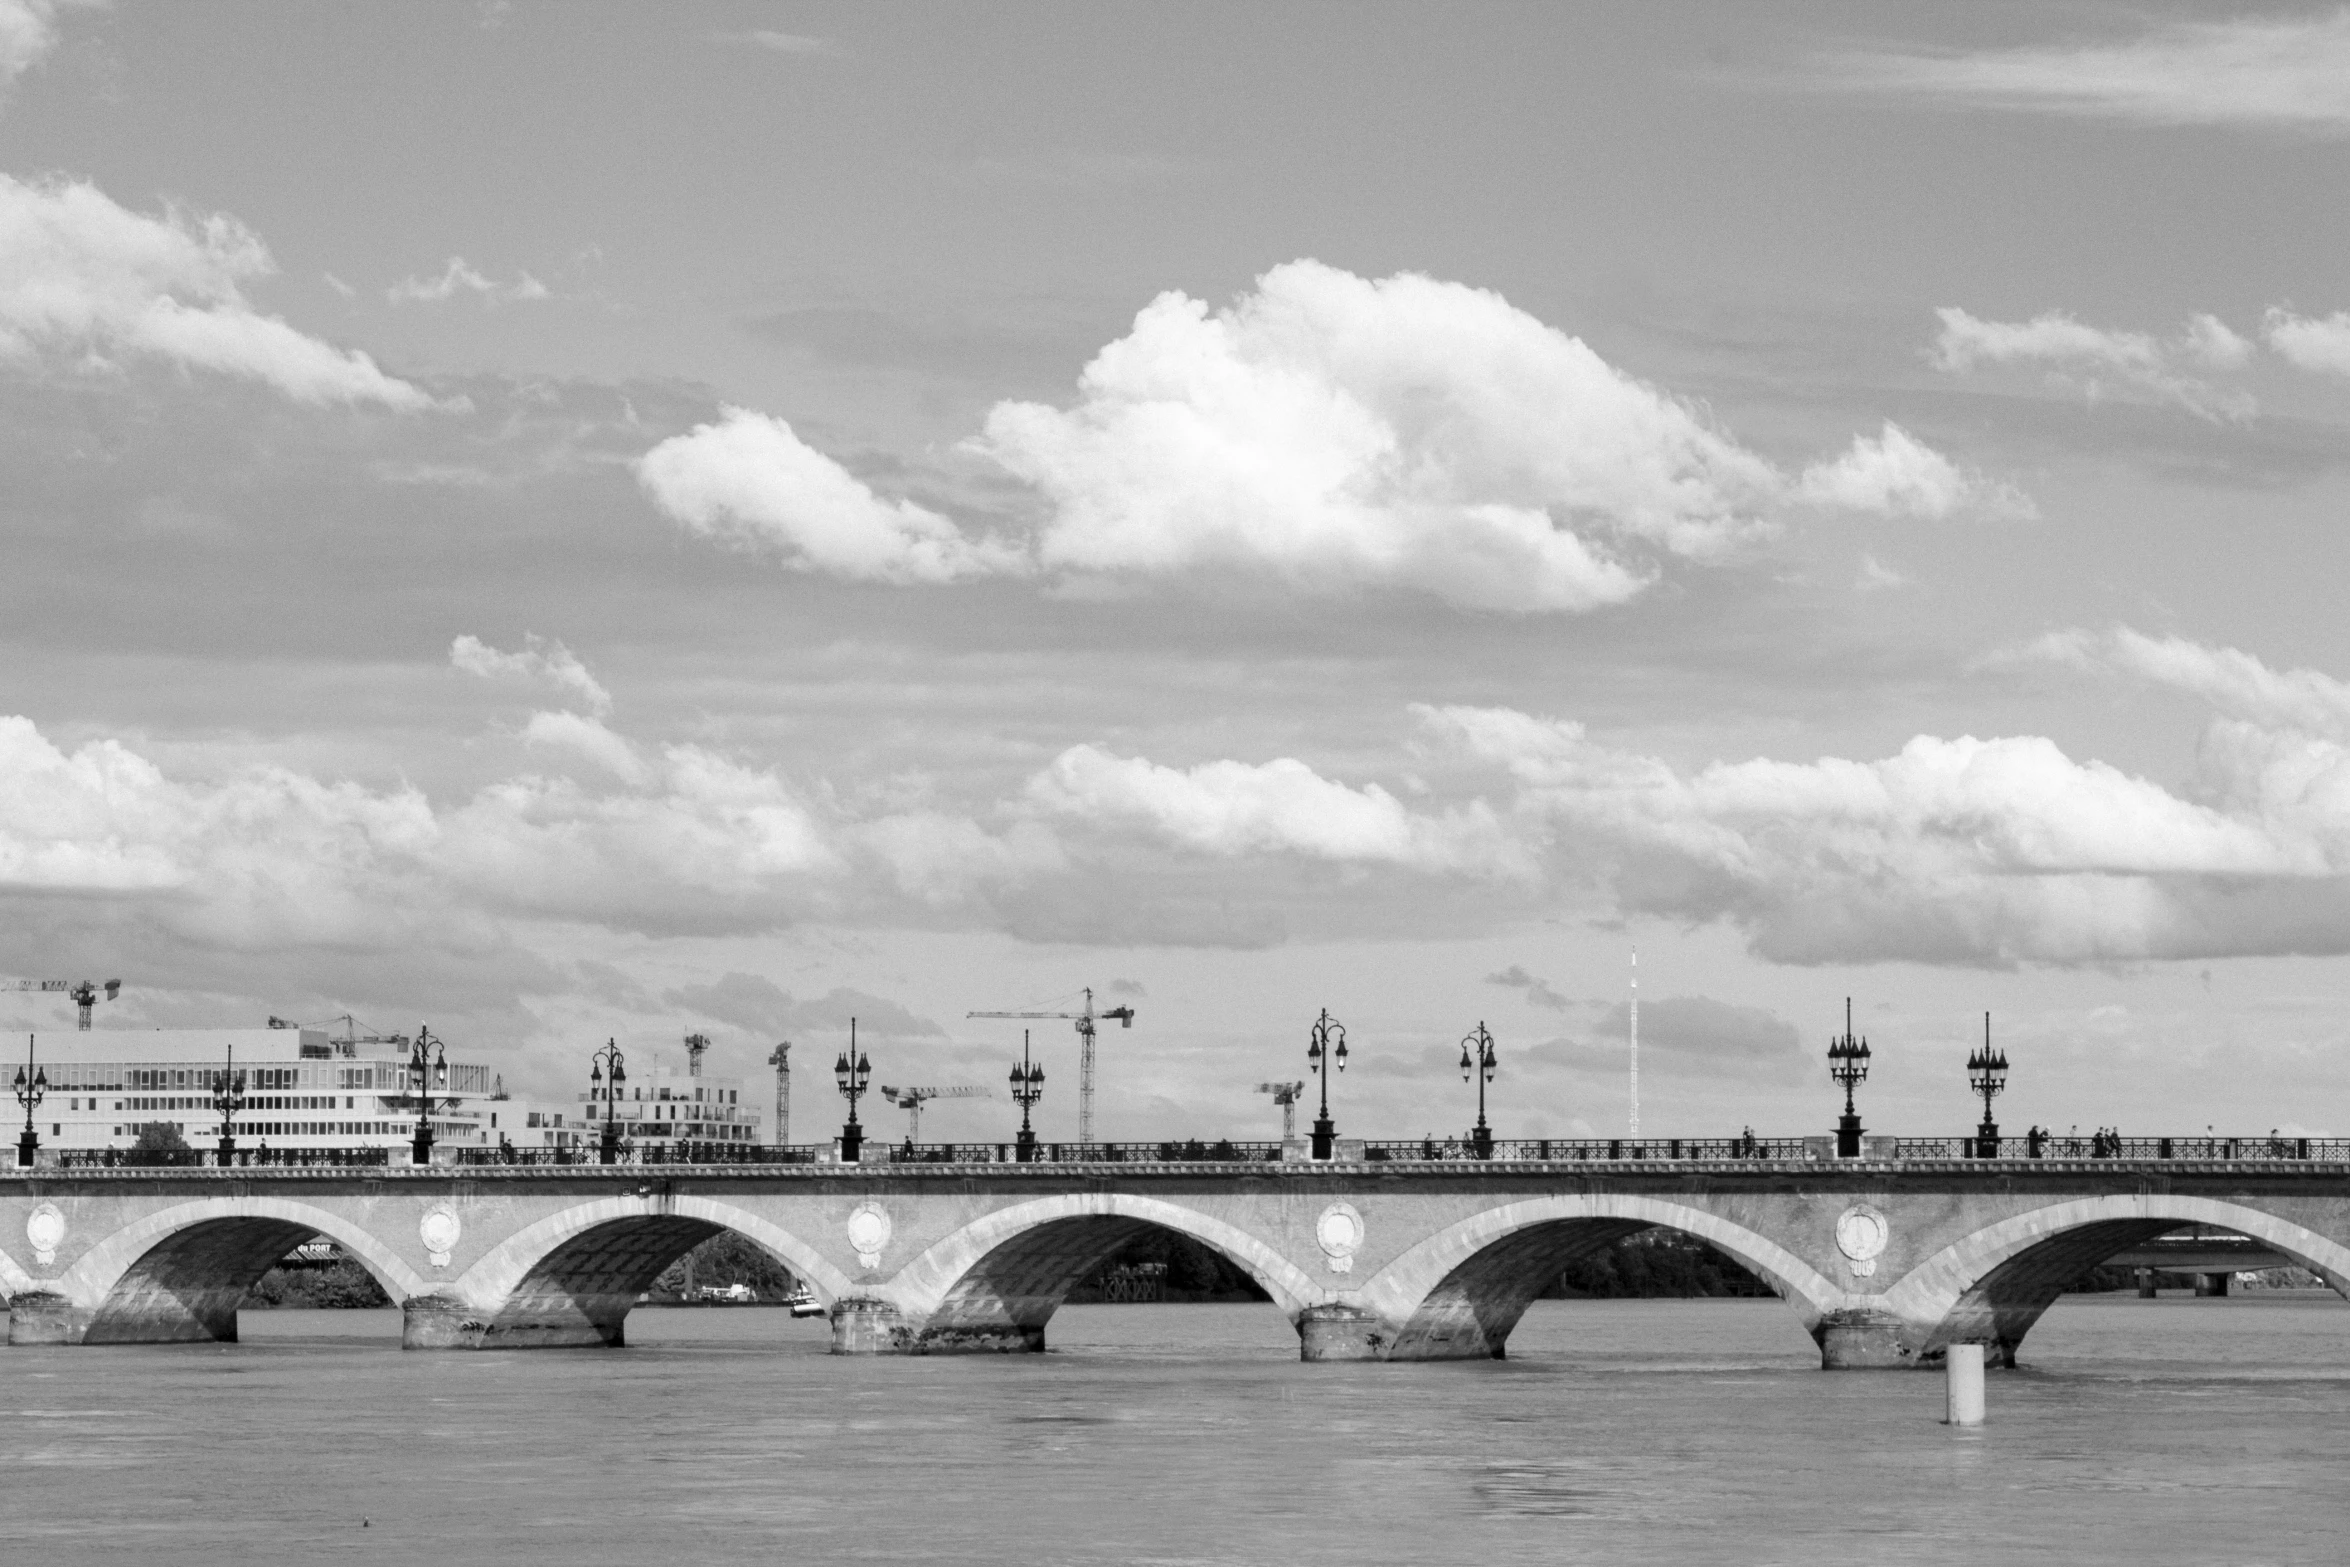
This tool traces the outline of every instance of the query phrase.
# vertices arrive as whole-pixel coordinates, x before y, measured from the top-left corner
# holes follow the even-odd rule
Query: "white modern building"
[[[742,1145],[759,1143],[761,1111],[743,1101],[744,1078],[701,1073],[697,1059],[683,1071],[660,1063],[629,1067],[617,1101],[609,1105],[622,1139],[646,1148],[687,1143]],[[607,1105],[599,1092],[591,1090],[581,1092],[571,1126],[585,1126],[589,1143],[599,1138]]]
[[[45,1150],[129,1149],[150,1122],[169,1126],[196,1149],[216,1147],[222,1124],[211,1093],[216,1073],[233,1070],[245,1075],[245,1104],[234,1120],[240,1150],[384,1148],[397,1163],[406,1160],[416,1128],[417,1100],[409,1085],[408,1042],[399,1036],[334,1038],[321,1028],[273,1026],[252,1029],[59,1031],[30,1036],[30,1061],[47,1079],[47,1094],[34,1112],[34,1128]],[[430,1119],[437,1151],[562,1146],[582,1137],[581,1118],[571,1109],[508,1097],[490,1067],[449,1060],[445,1083],[433,1089]],[[0,1046],[0,1083],[13,1080],[27,1058]],[[0,1098],[0,1113],[22,1109]]]

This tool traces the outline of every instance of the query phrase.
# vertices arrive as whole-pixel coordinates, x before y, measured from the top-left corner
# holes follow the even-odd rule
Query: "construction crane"
[[[923,1103],[937,1099],[963,1099],[992,1097],[988,1089],[967,1086],[947,1087],[911,1087],[901,1088],[884,1085],[881,1092],[886,1101],[909,1112],[907,1142],[919,1143],[919,1123]]]
[[[1089,987],[1084,990],[1083,1011],[973,1011],[966,1014],[970,1018],[1042,1019],[1072,1020],[1081,1040],[1079,1096],[1079,1146],[1090,1146],[1093,1142],[1093,1104],[1095,1073],[1096,1022],[1117,1019],[1123,1027],[1131,1028],[1134,1015],[1133,1007],[1124,1006],[1096,1012],[1093,1006],[1093,990]]]
[[[101,986],[88,981],[38,980],[0,980],[0,991],[62,993],[75,1002],[79,1010],[79,1031],[88,1031],[91,1027],[92,1009],[99,998]],[[122,983],[118,978],[103,982],[104,1000],[116,999]]]
[[[1286,1143],[1294,1134],[1294,1119],[1295,1107],[1306,1086],[1303,1080],[1296,1081],[1259,1083],[1255,1091],[1271,1094],[1283,1114],[1283,1138]]]

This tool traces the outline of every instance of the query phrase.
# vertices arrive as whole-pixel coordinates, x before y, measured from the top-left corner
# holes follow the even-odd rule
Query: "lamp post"
[[[430,1120],[433,1091],[447,1086],[447,1070],[443,1042],[430,1035],[428,1027],[420,1023],[418,1033],[411,1045],[408,1073],[409,1084],[417,1097],[417,1120],[412,1139],[412,1164],[419,1166],[429,1165],[432,1156],[433,1136]]]
[[[837,1057],[835,1070],[836,1082],[841,1093],[848,1100],[849,1114],[840,1137],[841,1157],[842,1162],[859,1162],[863,1130],[857,1116],[857,1101],[867,1090],[871,1074],[870,1058],[860,1052],[856,1040],[856,1018],[851,1018],[851,1040],[847,1051]]]
[[[617,1048],[616,1039],[608,1037],[607,1045],[591,1054],[591,1105],[600,1096],[604,1100],[600,1146],[600,1164],[615,1165],[619,1157],[619,1140],[616,1111],[620,1090],[626,1079],[623,1053]]]
[[[1031,1109],[1040,1100],[1045,1074],[1041,1066],[1030,1060],[1029,1032],[1023,1030],[1023,1061],[1014,1065],[1010,1072],[1011,1093],[1022,1110],[1022,1124],[1016,1140],[1016,1162],[1035,1162],[1038,1141],[1031,1125]]]
[[[1832,1040],[1827,1052],[1831,1078],[1845,1089],[1846,1103],[1837,1130],[1837,1152],[1839,1158],[1858,1158],[1863,1129],[1855,1107],[1853,1091],[1857,1084],[1866,1079],[1871,1051],[1865,1039],[1856,1039],[1851,1028],[1851,999],[1847,997],[1847,1027],[1844,1036]]]
[[[1494,1140],[1486,1118],[1486,1087],[1494,1078],[1497,1065],[1495,1043],[1481,1020],[1474,1032],[1463,1039],[1460,1066],[1464,1081],[1476,1080],[1478,1091],[1478,1118],[1471,1135],[1471,1146],[1474,1156],[1482,1161],[1492,1158]]]
[[[25,1127],[19,1138],[17,1163],[22,1169],[34,1166],[39,1145],[33,1119],[34,1111],[45,1098],[47,1087],[45,1069],[36,1066],[34,1057],[35,1035],[28,1034],[27,1064],[17,1071],[14,1081],[14,1094],[25,1111]]]
[[[1329,1112],[1328,1091],[1332,1065],[1336,1071],[1344,1071],[1348,1052],[1344,1028],[1323,1009],[1311,1030],[1308,1052],[1310,1068],[1320,1079],[1320,1108],[1311,1133],[1311,1157],[1325,1162],[1334,1156],[1335,1128]]]
[[[212,1074],[210,1085],[211,1105],[221,1119],[217,1152],[219,1165],[224,1168],[233,1164],[236,1147],[234,1133],[234,1118],[246,1105],[247,1075],[233,1067],[233,1042],[229,1047],[226,1069]]]
[[[1984,1101],[1984,1113],[1977,1137],[1977,1156],[1988,1159],[1999,1157],[2000,1130],[1992,1116],[1992,1100],[2005,1088],[2009,1064],[2003,1051],[1994,1051],[1990,1041],[1990,1014],[1986,1011],[1984,1044],[1970,1055],[1967,1065],[1972,1089]]]

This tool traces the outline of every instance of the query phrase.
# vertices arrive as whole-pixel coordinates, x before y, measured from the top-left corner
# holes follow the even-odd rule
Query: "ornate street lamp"
[[[1990,1014],[1986,1011],[1984,1044],[1970,1055],[1967,1065],[1973,1091],[1984,1100],[1984,1112],[1977,1138],[1978,1157],[1989,1159],[1999,1157],[2000,1130],[1992,1116],[1992,1100],[2005,1088],[2009,1065],[2003,1051],[1994,1051],[1990,1041]]]
[[[871,1074],[870,1058],[860,1052],[856,1040],[856,1018],[851,1019],[851,1039],[848,1050],[837,1057],[835,1071],[836,1083],[849,1104],[849,1115],[840,1135],[842,1162],[859,1162],[863,1130],[857,1118],[857,1101],[867,1090]]]
[[[603,1121],[600,1146],[600,1163],[607,1165],[617,1164],[619,1156],[619,1134],[615,1109],[626,1078],[623,1053],[618,1049],[615,1039],[608,1037],[607,1046],[591,1054],[591,1106],[600,1096],[603,1101]]]
[[[1328,1093],[1331,1071],[1324,1069],[1333,1065],[1336,1071],[1344,1071],[1348,1052],[1344,1028],[1323,1009],[1311,1031],[1308,1052],[1310,1068],[1320,1079],[1320,1109],[1311,1133],[1311,1157],[1325,1162],[1334,1156],[1335,1128],[1329,1113]]]
[[[1478,1090],[1478,1118],[1471,1135],[1471,1146],[1474,1156],[1482,1161],[1492,1158],[1494,1140],[1486,1118],[1485,1089],[1495,1076],[1497,1064],[1495,1043],[1481,1020],[1475,1031],[1463,1039],[1460,1067],[1465,1082],[1475,1078]]]
[[[1038,1142],[1030,1121],[1031,1110],[1041,1097],[1045,1074],[1041,1066],[1031,1061],[1028,1030],[1023,1030],[1023,1060],[1012,1067],[1010,1073],[1011,1092],[1022,1111],[1022,1124],[1016,1140],[1016,1160],[1023,1163],[1035,1162]]]
[[[25,1126],[18,1143],[18,1166],[24,1168],[34,1167],[39,1144],[33,1121],[34,1111],[45,1098],[47,1087],[45,1069],[37,1067],[34,1060],[35,1035],[28,1034],[27,1064],[16,1072],[13,1086],[16,1097],[25,1110]]]
[[[1846,1092],[1846,1105],[1838,1126],[1838,1158],[1857,1158],[1861,1150],[1862,1125],[1856,1111],[1853,1094],[1855,1086],[1866,1079],[1871,1052],[1866,1040],[1854,1038],[1851,1025],[1851,999],[1847,997],[1847,1028],[1843,1037],[1832,1040],[1827,1052],[1830,1075]]]
[[[433,1106],[433,1091],[446,1087],[448,1078],[443,1042],[430,1035],[428,1028],[420,1022],[418,1033],[412,1043],[407,1071],[409,1086],[417,1097],[417,1121],[412,1140],[412,1163],[420,1167],[431,1163],[433,1139],[430,1117]]]
[[[247,1075],[233,1067],[233,1043],[229,1046],[226,1069],[211,1074],[209,1085],[212,1108],[221,1118],[218,1146],[218,1163],[223,1169],[233,1164],[235,1155],[234,1118],[246,1105]]]

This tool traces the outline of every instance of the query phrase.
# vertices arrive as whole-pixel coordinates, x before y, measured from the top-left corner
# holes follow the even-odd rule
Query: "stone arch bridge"
[[[1070,1290],[1137,1233],[1156,1225],[1209,1245],[1253,1277],[1296,1328],[1306,1360],[1498,1357],[1528,1304],[1575,1256],[1654,1225],[1697,1235],[1748,1267],[1784,1299],[1832,1369],[1932,1363],[1949,1343],[1982,1343],[2007,1364],[2035,1320],[2084,1268],[2189,1224],[2247,1235],[2350,1295],[2350,1167],[2337,1163],[2104,1160],[1872,1162],[1417,1163],[503,1168],[11,1171],[0,1175],[0,1272],[12,1345],[89,1345],[235,1338],[237,1304],[265,1270],[309,1237],[326,1236],[368,1269],[403,1308],[410,1349],[620,1345],[631,1304],[674,1259],[720,1230],[736,1230],[778,1257],[827,1304],[839,1353],[1039,1351],[1051,1315]]]

